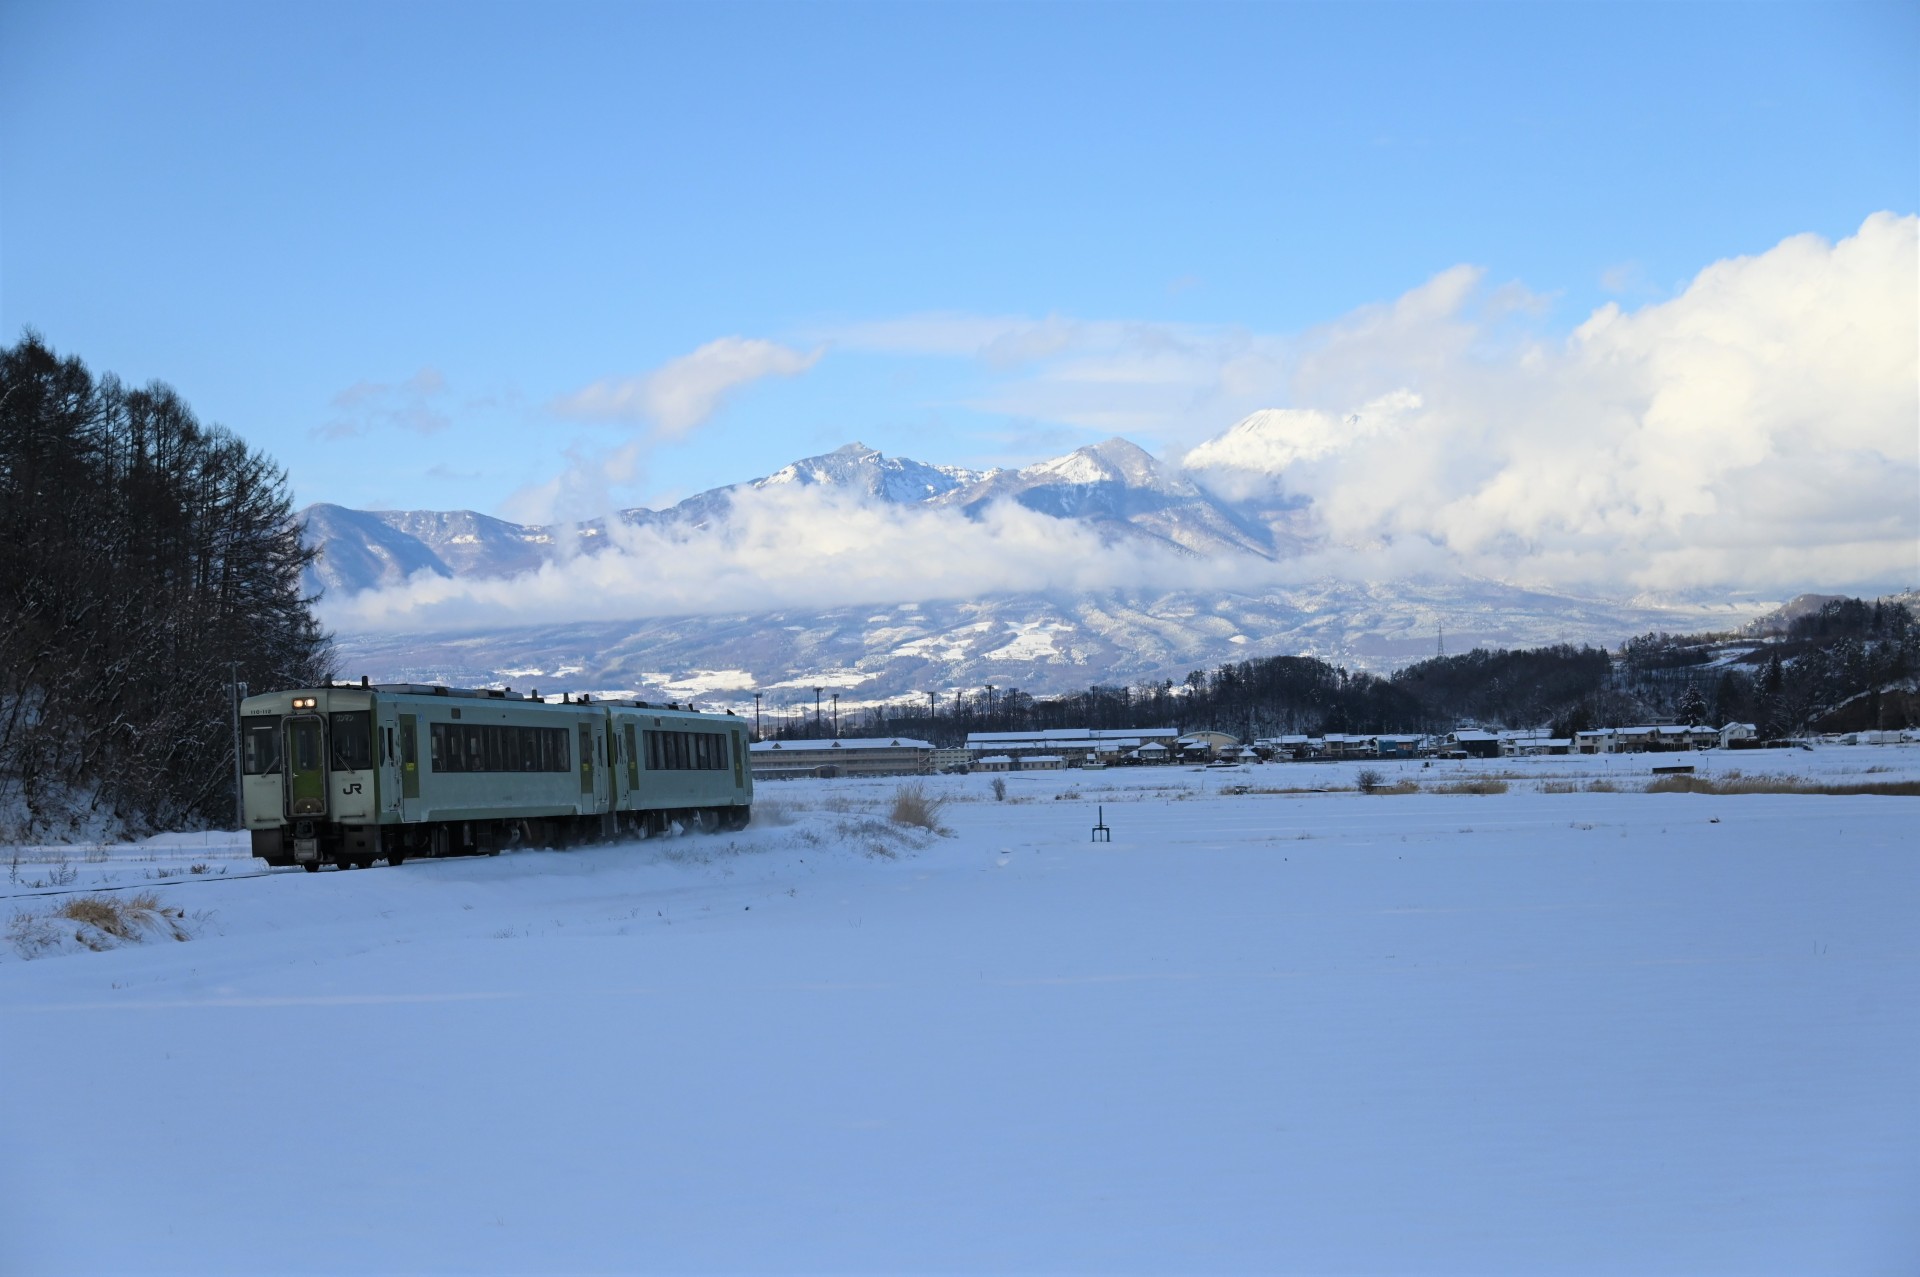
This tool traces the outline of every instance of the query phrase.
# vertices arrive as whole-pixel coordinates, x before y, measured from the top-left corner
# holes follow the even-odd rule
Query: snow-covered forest
[[[11,840],[124,821],[130,831],[233,819],[233,771],[229,700],[233,677],[258,687],[299,685],[330,676],[330,645],[301,590],[300,575],[311,559],[294,521],[286,476],[272,461],[223,428],[201,424],[181,396],[161,383],[131,389],[111,375],[95,376],[78,357],[59,355],[31,332],[0,354],[0,629],[0,838]]]

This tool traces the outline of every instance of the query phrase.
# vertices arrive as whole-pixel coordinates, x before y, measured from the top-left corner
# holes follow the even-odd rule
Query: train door
[[[390,705],[378,704],[375,711],[374,748],[376,771],[375,789],[378,811],[383,816],[398,812],[401,800],[398,734],[393,710]]]
[[[325,728],[318,715],[289,716],[285,721],[285,793],[288,817],[326,816],[328,805]]]
[[[579,753],[580,789],[584,806],[590,805],[596,789],[595,739],[590,722],[578,722],[577,727],[577,741]]]
[[[581,794],[578,810],[582,813],[602,816],[602,835],[613,833],[614,807],[609,800],[617,785],[613,763],[613,737],[608,716],[602,715],[594,719],[578,724],[578,741],[581,753]]]
[[[624,723],[624,738],[625,766],[628,790],[630,794],[638,790],[640,786],[640,776],[637,729],[632,720]],[[638,806],[637,799],[633,805]]]
[[[402,822],[416,822],[422,818],[418,720],[416,715],[402,714],[399,718],[398,738],[401,805]]]

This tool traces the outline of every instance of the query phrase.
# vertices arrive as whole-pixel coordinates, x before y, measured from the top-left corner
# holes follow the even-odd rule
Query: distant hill
[[[1169,678],[1262,654],[1307,654],[1352,667],[1387,671],[1447,650],[1589,642],[1608,647],[1644,631],[1738,630],[1753,616],[1745,605],[1651,605],[1582,597],[1471,578],[1421,578],[1382,582],[1319,580],[1281,588],[1100,590],[857,606],[459,630],[435,635],[342,634],[343,668],[374,677],[457,682],[720,697],[751,704],[750,692],[833,685],[865,700],[992,683],[1042,693]],[[321,551],[308,583],[337,597],[414,578],[512,578],[568,554],[599,552],[609,543],[609,525],[725,530],[745,495],[808,487],[879,505],[953,511],[976,521],[1004,502],[1116,543],[1207,561],[1224,556],[1279,563],[1317,546],[1303,503],[1286,497],[1281,475],[1259,469],[1316,447],[1314,430],[1361,428],[1359,423],[1303,423],[1286,414],[1260,414],[1174,467],[1118,437],[1019,469],[979,471],[888,456],[858,443],[794,462],[760,478],[699,493],[665,509],[624,509],[610,520],[560,526],[521,525],[468,511],[357,511],[321,504],[306,510],[308,542]]]

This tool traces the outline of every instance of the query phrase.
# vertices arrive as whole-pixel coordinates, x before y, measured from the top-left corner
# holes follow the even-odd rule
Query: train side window
[[[280,767],[278,740],[278,720],[270,716],[249,716],[242,719],[243,747],[243,770],[246,775],[278,774]]]

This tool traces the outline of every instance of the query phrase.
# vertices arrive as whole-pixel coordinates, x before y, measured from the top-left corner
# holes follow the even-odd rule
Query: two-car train
[[[406,684],[370,685],[363,683],[291,690],[246,698],[240,707],[242,808],[254,855],[273,865],[368,867],[378,858],[398,866],[407,857],[494,853],[511,845],[556,845],[592,839],[663,832],[672,824],[701,829],[740,828],[749,820],[753,790],[744,722],[733,716],[623,700],[566,699],[557,704],[507,691]]]

